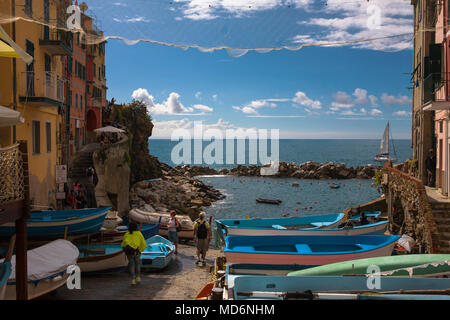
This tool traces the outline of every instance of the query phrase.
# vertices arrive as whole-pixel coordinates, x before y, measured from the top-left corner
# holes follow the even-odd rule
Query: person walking
[[[143,251],[147,248],[147,245],[143,235],[138,229],[137,223],[133,222],[129,223],[128,231],[124,236],[123,240],[121,245],[127,257],[128,261],[128,266],[132,279],[131,285],[134,285],[141,282],[140,273],[140,256]]]
[[[429,153],[425,161],[428,178],[428,186],[430,187],[434,187],[435,185],[436,164],[436,157],[433,149],[429,149]]]
[[[173,253],[177,254],[179,240],[178,235],[178,231],[180,227],[180,223],[176,217],[176,213],[173,209],[170,212],[170,219],[168,223],[168,235],[169,241],[170,241],[175,244],[175,252]]]
[[[194,224],[194,237],[197,244],[197,259],[196,264],[202,262],[205,266],[205,260],[207,251],[212,237],[211,234],[211,228],[209,224],[205,219],[206,215],[205,212],[200,212],[199,217]]]

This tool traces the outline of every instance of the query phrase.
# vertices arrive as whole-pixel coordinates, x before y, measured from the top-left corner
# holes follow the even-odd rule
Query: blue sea
[[[204,210],[216,219],[231,218],[258,217],[280,217],[289,213],[289,216],[297,216],[336,213],[350,207],[359,205],[375,199],[381,195],[372,184],[373,180],[355,179],[339,181],[343,184],[340,189],[331,189],[328,184],[338,181],[328,180],[311,180],[288,178],[236,177],[226,176],[206,176],[200,178],[203,182],[220,190],[226,195],[225,199],[217,202]],[[373,159],[379,149],[380,140],[285,140],[279,141],[279,161],[302,163],[307,161],[343,163],[350,167],[355,167],[360,165],[377,164]],[[156,140],[149,139],[149,152],[171,166],[177,166],[171,160],[171,154],[173,147],[179,142],[167,140]],[[395,140],[395,153],[399,162],[412,158],[411,140]],[[282,205],[257,204],[255,198],[282,199]],[[236,164],[213,164],[208,166],[218,169],[235,167]],[[203,142],[202,147],[204,148],[211,142]],[[192,143],[192,158],[194,153],[194,141]],[[294,183],[299,183],[298,187],[291,186]],[[226,150],[223,151],[225,163]]]

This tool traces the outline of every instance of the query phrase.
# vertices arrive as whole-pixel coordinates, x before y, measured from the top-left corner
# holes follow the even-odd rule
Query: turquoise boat
[[[344,212],[334,214],[318,215],[299,217],[277,218],[271,218],[235,219],[230,219],[216,220],[217,229],[222,238],[227,235],[279,235],[280,233],[285,234],[287,231],[294,232],[298,230],[310,230],[328,229],[337,227],[345,216]]]
[[[377,298],[402,300],[406,298],[405,296],[409,294],[411,299],[424,300],[434,300],[434,294],[439,295],[435,298],[448,300],[448,295],[450,288],[450,279],[442,278],[415,278],[393,277],[380,277],[378,283],[373,279],[363,276],[300,276],[296,277],[278,276],[229,276],[227,280],[229,291],[233,295],[227,297],[230,299],[240,300],[255,299],[273,299],[277,300],[292,299],[354,299],[361,295],[365,298],[377,297],[378,294],[382,295]],[[403,296],[395,296],[400,293]]]
[[[4,300],[5,296],[6,289],[8,280],[11,274],[11,262],[9,261],[7,262],[0,263],[0,300]]]
[[[328,276],[351,275],[363,275],[368,274],[369,267],[374,266],[378,267],[382,275],[390,276],[425,277],[434,277],[450,275],[450,254],[409,254],[407,255],[401,255],[378,257],[340,262],[301,270],[289,273],[288,276]]]
[[[168,240],[158,235],[156,235],[147,240],[147,247],[142,253],[140,257],[141,269],[163,269],[169,265],[169,264],[174,258],[175,245]]]
[[[233,235],[225,238],[226,248],[225,246],[224,253],[228,263],[235,264],[265,264],[282,266],[287,265],[317,266],[344,261],[392,255],[391,254],[394,246],[399,237],[394,235],[372,235],[350,236],[245,236]]]
[[[378,219],[382,212],[380,211],[364,211],[364,214],[366,218]],[[360,219],[361,217],[361,215],[359,214],[354,216],[350,218],[349,219],[349,220],[354,221],[356,221]]]
[[[37,238],[53,239],[72,235],[93,233],[99,231],[104,221],[108,211],[112,208],[107,207],[105,208],[77,209],[78,210],[60,210],[38,211],[31,212],[30,217],[27,221],[27,234],[30,239]],[[11,237],[15,232],[15,223],[7,223],[0,226],[0,237]]]

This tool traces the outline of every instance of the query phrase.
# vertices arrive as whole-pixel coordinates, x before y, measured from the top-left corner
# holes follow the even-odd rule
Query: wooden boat
[[[117,211],[112,211],[110,210],[106,216],[103,224],[102,227],[108,230],[113,230],[123,222],[123,219],[119,216]]]
[[[427,299],[432,301],[435,293],[441,296],[448,296],[450,289],[450,279],[438,278],[415,278],[393,277],[381,277],[379,285],[372,288],[368,288],[368,278],[364,276],[353,276],[349,277],[335,276],[300,276],[296,277],[276,276],[236,276],[228,278],[228,285],[233,294],[233,298],[237,300],[256,299],[342,299],[350,298],[355,300],[355,296],[345,296],[351,294],[376,295],[380,294],[385,295],[403,294],[404,295],[410,293],[412,298],[418,295],[429,298]]]
[[[157,224],[161,217],[161,224],[159,230],[159,235],[166,237],[168,236],[168,230],[167,226],[170,218],[170,213],[156,213],[150,212],[135,208],[129,211],[129,219],[138,223],[147,224]],[[189,216],[183,215],[178,215],[176,216],[180,223],[181,227],[181,231],[178,232],[179,239],[184,240],[190,240],[194,239],[194,224]]]
[[[4,300],[6,291],[7,283],[11,273],[11,262],[10,261],[6,262],[0,263],[0,300]]]
[[[282,201],[277,199],[268,199],[258,198],[257,197],[256,202],[260,203],[273,204],[278,205],[282,203]]]
[[[124,225],[125,226],[118,226],[113,230],[100,230],[99,232],[92,234],[82,235],[70,237],[69,239],[77,243],[121,243],[125,234],[128,230],[128,226]],[[149,224],[142,225],[138,228],[146,240],[147,239],[159,233],[160,224],[159,223],[155,225]]]
[[[124,270],[128,264],[126,256],[120,244],[77,244],[79,255],[77,262],[77,264],[80,268],[82,273],[105,273],[116,272]]]
[[[147,247],[142,253],[140,257],[141,265],[141,269],[162,269],[168,266],[168,265],[174,258],[175,245],[168,240],[158,235],[156,235],[147,240]]]
[[[78,249],[70,242],[65,240],[59,239],[37,248],[27,251],[28,280],[28,299],[33,299],[53,291],[66,284],[67,279],[69,275],[67,271],[69,267],[75,265],[79,254]],[[16,258],[14,255],[11,260],[11,274],[7,283],[5,298],[7,300],[16,300],[16,289],[15,270]]]
[[[216,224],[220,235],[270,235],[291,234],[295,235],[297,230],[313,230],[335,228],[340,224],[345,215],[344,213],[339,213],[335,214],[319,215],[297,217],[280,218],[246,219],[230,219],[216,220]]]
[[[206,284],[196,297],[195,300],[208,300],[208,297],[212,294],[212,290],[214,287],[214,283],[211,282]]]
[[[402,255],[379,257],[347,261],[325,265],[317,267],[296,271],[288,274],[288,276],[294,276],[343,275],[350,275],[355,274],[360,275],[364,275],[368,273],[367,271],[369,266],[375,265],[379,268],[382,275],[397,276],[432,277],[444,276],[450,274],[450,254],[410,254],[406,255]]]
[[[84,209],[72,210],[61,210],[39,211],[31,212],[31,216],[27,221],[27,233],[29,238],[40,238],[53,239],[67,235],[82,234],[86,234],[99,231],[110,208],[105,208]],[[7,223],[0,226],[0,237],[9,237],[15,233],[15,227],[14,223]]]
[[[381,211],[364,211],[364,216],[369,219],[378,219],[381,214]],[[359,220],[361,217],[361,215],[359,214],[354,216],[353,216],[348,219],[351,221],[359,221]]]
[[[319,228],[311,229],[291,229],[279,225],[275,225],[271,228],[259,228],[255,227],[245,228],[235,228],[231,227],[223,229],[219,230],[227,235],[256,235],[260,236],[265,235],[300,235],[311,236],[316,235],[318,236],[333,235],[337,236],[342,235],[371,235],[384,234],[388,225],[387,220],[375,223],[347,228],[333,228],[325,229]]]
[[[255,264],[282,265],[290,265],[294,264],[308,266],[316,266],[349,260],[391,255],[395,242],[401,237],[392,235],[333,236],[241,236],[226,236],[224,253],[228,263]]]

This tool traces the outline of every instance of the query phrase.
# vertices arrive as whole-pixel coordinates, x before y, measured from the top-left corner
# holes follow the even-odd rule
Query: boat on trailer
[[[391,256],[395,243],[400,237],[395,235],[371,235],[349,236],[248,236],[232,235],[225,237],[225,245],[224,253],[228,263],[247,264],[288,265],[317,266],[344,261],[383,256]]]
[[[72,235],[94,233],[99,231],[103,223],[108,212],[111,208],[107,207],[105,208],[77,209],[78,210],[61,210],[35,211],[31,212],[30,217],[27,221],[27,234],[30,239],[42,238],[43,239],[54,239]],[[15,223],[7,223],[0,226],[0,237],[11,237],[15,232]]]
[[[33,299],[53,291],[62,286],[65,285],[69,276],[70,268],[75,265],[79,254],[78,248],[70,242],[66,240],[59,239],[37,248],[27,251],[28,287],[28,299]],[[15,269],[16,259],[15,255],[11,259],[11,272],[7,283],[5,295],[6,300],[16,300],[16,280]]]

